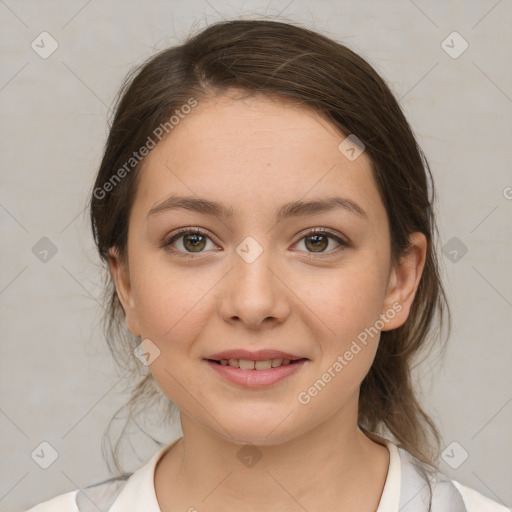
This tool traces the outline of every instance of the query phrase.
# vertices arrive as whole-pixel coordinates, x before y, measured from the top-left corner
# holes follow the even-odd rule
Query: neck
[[[251,510],[306,510],[310,512],[325,510],[353,510],[373,512],[377,509],[385,482],[389,461],[388,449],[373,442],[357,428],[357,407],[348,414],[346,409],[341,410],[319,426],[283,443],[271,445],[244,446],[228,440],[205,428],[183,413],[181,415],[183,438],[162,457],[155,472],[155,488],[162,512],[193,509],[213,511]]]

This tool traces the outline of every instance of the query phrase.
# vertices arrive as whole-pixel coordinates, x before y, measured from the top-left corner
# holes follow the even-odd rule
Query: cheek
[[[215,283],[219,280],[211,273],[203,273],[191,270],[187,272],[170,266],[170,265],[144,265],[137,274],[134,289],[142,339],[150,339],[158,348],[159,354],[149,368],[158,386],[167,397],[182,410],[196,416],[197,412],[193,406],[197,402],[208,403],[208,386],[203,382],[203,378],[192,359],[202,357],[197,351],[196,341],[200,338],[212,313],[212,294],[215,290]],[[191,395],[196,399],[191,401]]]
[[[323,276],[319,274],[316,279],[301,279],[291,286],[307,307],[303,310],[308,312],[309,324],[315,326],[316,331],[314,334],[317,340],[323,340],[321,346],[322,352],[330,352],[343,350],[354,339],[367,328],[374,325],[380,314],[385,294],[385,277],[376,262],[365,263],[361,257],[358,264],[349,264],[339,268],[331,270]]]
[[[208,301],[207,292],[215,286],[215,275],[211,272],[202,272],[198,267],[186,269],[171,263],[170,258],[164,251],[134,249],[130,262],[132,289],[142,336],[153,340],[158,344],[174,346],[176,342],[194,337],[195,331],[200,328],[202,323],[199,319],[204,316],[205,305]],[[167,349],[164,345],[161,349]]]
[[[308,292],[309,326],[315,326],[313,334],[317,341],[320,352],[314,375],[305,382],[295,397],[301,413],[319,418],[325,418],[356,396],[358,389],[373,363],[380,338],[380,329],[376,329],[375,325],[381,311],[383,283],[381,273],[373,267],[374,271],[367,267],[360,269],[353,267],[339,270],[334,277],[319,282],[320,286]]]

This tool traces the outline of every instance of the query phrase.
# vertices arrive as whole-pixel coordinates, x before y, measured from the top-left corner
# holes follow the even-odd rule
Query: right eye
[[[162,247],[177,255],[192,258],[194,253],[200,254],[204,252],[204,249],[207,244],[207,240],[211,240],[207,233],[198,228],[181,228],[178,232],[171,235],[164,240],[162,244]],[[182,248],[176,248],[174,245],[177,240],[181,244]]]

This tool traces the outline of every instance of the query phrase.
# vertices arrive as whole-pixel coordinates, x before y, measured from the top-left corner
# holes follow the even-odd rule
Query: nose
[[[264,250],[254,261],[250,262],[245,260],[235,253],[233,259],[233,267],[224,280],[221,296],[220,311],[222,318],[229,323],[235,323],[240,322],[250,329],[261,329],[265,325],[272,326],[283,323],[289,315],[290,307],[288,296],[289,291],[275,261],[271,259],[270,250]]]

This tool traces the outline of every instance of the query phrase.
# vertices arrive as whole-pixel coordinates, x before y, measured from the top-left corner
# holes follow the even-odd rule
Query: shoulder
[[[424,464],[406,450],[399,448],[401,464],[401,475],[400,510],[404,512],[420,510],[424,509],[426,504],[431,503],[434,510],[450,510],[450,512],[512,512],[510,509],[498,503],[469,487],[465,486],[429,465]]]
[[[454,480],[451,481],[460,493],[462,497],[468,512],[510,512],[511,509],[496,502],[485,496],[472,488],[465,486]]]
[[[25,512],[96,512],[99,510],[108,511],[129,480],[130,474],[127,474],[85,487],[84,492],[77,490],[62,494],[37,505]]]
[[[76,496],[79,490],[75,490],[57,496],[47,501],[41,503],[25,511],[26,512],[78,512],[78,508],[76,502]]]
[[[165,452],[182,438],[178,438],[170,444],[162,447],[141,467],[133,473],[126,473],[88,486],[83,489],[79,489],[57,496],[23,512],[96,512],[100,511],[122,512],[126,510],[150,512],[159,512],[158,504],[153,483],[155,466]]]

